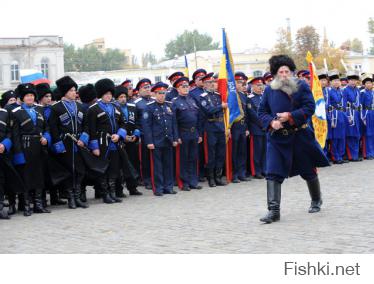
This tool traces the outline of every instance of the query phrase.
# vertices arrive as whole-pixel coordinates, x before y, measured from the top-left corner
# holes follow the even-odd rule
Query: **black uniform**
[[[51,115],[49,119],[52,139],[55,151],[58,155],[58,159],[61,163],[72,175],[64,182],[64,188],[67,190],[69,199],[69,207],[73,208],[77,206],[85,208],[88,206],[82,203],[80,198],[81,194],[81,184],[85,174],[85,166],[76,144],[71,137],[72,136],[77,139],[88,145],[89,136],[87,132],[84,128],[84,110],[81,104],[74,101],[63,100],[56,103],[52,107]]]
[[[14,154],[13,161],[21,175],[25,184],[24,202],[25,206],[25,210],[24,215],[27,216],[31,215],[30,208],[30,194],[31,190],[35,190],[34,208],[34,212],[42,211],[47,213],[47,210],[43,208],[42,201],[42,191],[44,187],[43,158],[42,160],[41,158],[44,154],[43,146],[41,144],[41,138],[44,137],[51,143],[51,138],[48,130],[49,130],[43,114],[43,109],[41,106],[34,104],[33,106],[29,107],[23,104],[11,111],[13,124],[12,133],[12,138],[14,145]]]
[[[87,114],[89,134],[90,138],[89,148],[92,150],[100,149],[100,157],[105,157],[109,162],[109,166],[105,174],[99,177],[99,181],[103,196],[103,201],[106,203],[120,202],[121,200],[117,198],[115,193],[116,187],[116,180],[119,176],[121,163],[120,156],[118,150],[118,143],[112,143],[111,138],[112,134],[117,134],[124,140],[126,136],[125,123],[121,110],[113,103],[104,103],[103,101],[99,101],[90,107]]]

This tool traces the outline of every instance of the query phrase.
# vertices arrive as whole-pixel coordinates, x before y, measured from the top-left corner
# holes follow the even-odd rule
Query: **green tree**
[[[368,31],[370,36],[370,40],[371,46],[369,50],[369,53],[372,55],[374,55],[374,18],[369,18],[368,25]]]
[[[126,59],[124,54],[118,49],[107,49],[104,55],[103,54],[103,59],[102,70],[106,71],[123,69],[125,64],[126,64]]]
[[[184,30],[183,34],[177,35],[176,39],[172,40],[166,44],[165,51],[165,57],[170,60],[176,56],[180,56],[186,53],[191,53],[195,51],[195,45],[196,47],[196,51],[214,50],[219,48],[219,42],[213,42],[212,37],[207,34],[201,34],[196,30],[190,31]]]
[[[352,51],[360,53],[364,52],[363,51],[363,43],[359,39],[355,38],[352,40],[347,40],[342,43],[340,47],[340,49],[344,50],[345,51]]]
[[[319,47],[320,37],[316,30],[313,26],[306,26],[299,29],[296,34],[295,53],[295,62],[298,68],[298,69],[307,68],[307,63],[305,59],[307,52],[310,51],[313,55],[315,57],[319,55],[320,51]]]
[[[276,43],[274,47],[272,52],[274,55],[285,54],[291,56],[293,56],[293,45],[291,36],[290,32],[283,28],[279,28],[277,32],[278,34],[278,38]]]
[[[64,44],[64,70],[67,72],[77,71],[75,67],[76,56],[76,52],[75,47],[73,44]]]
[[[152,64],[150,65],[157,63],[157,61],[156,56],[151,52],[147,52],[149,53],[142,54],[142,66],[147,68],[148,64]]]

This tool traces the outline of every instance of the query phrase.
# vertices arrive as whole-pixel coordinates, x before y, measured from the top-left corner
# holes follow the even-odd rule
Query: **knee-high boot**
[[[311,199],[311,204],[308,212],[311,213],[315,213],[320,211],[320,208],[322,204],[321,193],[320,189],[320,185],[319,181],[318,176],[313,179],[308,181],[307,180],[307,184],[309,191]]]
[[[281,220],[280,219],[280,213],[281,191],[281,185],[280,183],[273,180],[267,180],[267,200],[268,210],[269,210],[266,216],[260,219],[261,222],[270,223]]]

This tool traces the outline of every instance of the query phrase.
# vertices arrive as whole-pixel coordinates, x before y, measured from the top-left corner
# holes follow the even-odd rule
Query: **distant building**
[[[63,41],[62,37],[56,36],[31,36],[24,38],[0,38],[0,90],[14,89],[20,82],[20,69],[35,69],[40,70],[53,84],[57,78],[64,76],[64,58]]]

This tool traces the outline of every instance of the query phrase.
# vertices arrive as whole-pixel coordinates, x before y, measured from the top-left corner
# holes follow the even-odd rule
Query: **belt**
[[[222,122],[223,121],[223,117],[218,118],[208,119],[209,122]]]
[[[346,110],[342,107],[335,108],[335,107],[330,106],[328,109],[328,111],[338,110],[339,111],[344,111]]]
[[[28,135],[24,134],[23,136],[22,134],[22,138],[41,138],[42,137],[41,133],[40,135]]]
[[[366,107],[363,109],[368,110],[374,110],[374,108],[372,107]]]
[[[280,129],[274,132],[275,133],[280,134],[284,136],[287,136],[295,133],[300,130],[305,129],[308,127],[308,124],[304,124],[299,127],[292,128],[288,129]]]
[[[196,128],[194,127],[190,127],[192,128],[180,128],[181,131],[190,132],[192,133],[196,131]]]

